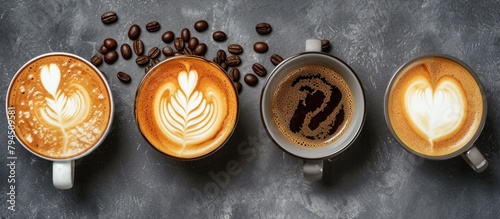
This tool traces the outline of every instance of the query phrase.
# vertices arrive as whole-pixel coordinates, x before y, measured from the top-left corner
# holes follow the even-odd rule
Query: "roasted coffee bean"
[[[174,52],[174,56],[179,56],[184,54],[180,52]]]
[[[238,55],[242,53],[243,51],[243,49],[241,45],[237,44],[230,44],[228,48],[228,52],[233,54]]]
[[[106,46],[102,45],[101,46],[99,49],[99,52],[103,55],[104,55],[110,51]]]
[[[135,54],[138,55],[142,55],[144,52],[144,45],[142,41],[143,40],[138,39],[133,41],[133,49]]]
[[[136,59],[136,63],[140,66],[144,66],[148,64],[150,59],[149,57],[145,55],[140,55],[142,56],[138,56]]]
[[[204,20],[201,20],[197,21],[194,25],[194,29],[199,32],[202,32],[208,29],[208,22]]]
[[[198,44],[195,48],[193,52],[194,54],[200,56],[204,56],[207,51],[207,47],[205,43],[202,43]]]
[[[226,52],[223,50],[218,50],[217,53],[217,57],[218,57],[220,62],[219,64],[223,62],[226,62],[227,57],[226,56]]]
[[[217,31],[215,32],[214,32],[212,36],[213,40],[218,41],[216,42],[221,42],[226,40],[227,38],[226,34],[222,31]]]
[[[188,42],[188,47],[189,49],[194,50],[199,43],[199,42],[198,38],[194,37],[191,37]]]
[[[174,41],[174,45],[176,49],[176,50],[180,52],[183,51],[185,44],[184,46],[184,42],[182,38],[178,37],[177,38],[176,37]]]
[[[279,63],[283,61],[283,59],[280,55],[276,54],[273,54],[270,59],[270,60],[275,66],[279,64]]]
[[[135,24],[134,24],[129,28],[128,35],[129,39],[134,40],[138,39],[141,33],[141,29],[139,25]]]
[[[272,32],[272,28],[270,24],[266,23],[258,23],[256,26],[256,30],[258,34],[264,35],[268,34]]]
[[[161,53],[159,48],[158,47],[154,47],[150,49],[148,53],[148,55],[151,59],[155,59],[159,57]]]
[[[239,82],[234,82],[235,89],[239,92],[237,93],[241,93],[242,89],[242,84]]]
[[[186,55],[193,55],[193,52],[190,48],[186,47],[185,49],[184,47],[183,53]]]
[[[163,47],[162,52],[166,57],[172,56],[174,55],[174,51],[172,47],[168,46],[164,46],[166,47]]]
[[[129,44],[125,43],[121,45],[120,50],[122,57],[127,60],[131,58],[132,56],[132,50]]]
[[[254,63],[252,66],[252,70],[255,71],[253,72],[260,76],[265,76],[267,73],[267,71],[264,66],[258,63]]]
[[[146,24],[146,30],[149,32],[155,32],[159,30],[160,28],[160,24],[156,21],[151,21],[153,22],[148,22],[150,23]]]
[[[220,64],[221,68],[223,68],[226,72],[229,68],[228,65],[224,62],[223,62]]]
[[[253,86],[257,85],[258,81],[258,79],[255,75],[251,73],[247,73],[244,77],[244,79],[245,83],[249,85],[249,86]]]
[[[145,74],[147,74],[152,67],[149,65],[147,66],[146,66],[144,70]]]
[[[130,75],[124,72],[118,72],[117,75],[118,79],[122,81],[123,82],[128,83],[132,80],[131,79]]]
[[[217,63],[219,65],[222,63],[219,57],[217,56],[216,55],[213,59],[213,62]]]
[[[153,65],[156,65],[161,62],[159,59],[153,59],[152,62]]]
[[[106,38],[103,43],[104,46],[109,50],[115,50],[117,48],[117,44],[116,40],[115,40],[111,38]]]
[[[92,56],[91,61],[92,64],[97,67],[101,65],[103,61],[101,57],[102,56],[97,55],[99,54],[94,54],[96,55]]]
[[[181,31],[181,38],[182,38],[184,42],[188,42],[191,37],[189,29],[185,28],[184,27]]]
[[[112,64],[116,62],[118,58],[118,53],[114,50],[107,52],[106,55],[104,57],[104,61],[108,64]]]
[[[241,64],[241,60],[239,56],[235,55],[230,55],[232,56],[228,56],[226,62],[229,67],[233,67],[237,66]]]
[[[267,43],[263,42],[256,42],[253,47],[255,52],[260,53],[264,53],[268,51],[268,47]]]
[[[166,31],[162,36],[162,41],[166,43],[170,43],[174,40],[175,36],[175,34],[171,31]]]
[[[101,17],[101,21],[105,24],[110,24],[116,22],[118,18],[117,14],[115,12],[109,11],[111,12],[105,12]]]
[[[330,48],[330,44],[329,40],[325,39],[323,39],[322,41],[321,39],[322,49],[320,49],[324,52],[328,52],[328,51]]]
[[[235,82],[239,81],[240,77],[240,72],[238,68],[231,68],[233,69],[229,70],[228,74],[231,79]]]

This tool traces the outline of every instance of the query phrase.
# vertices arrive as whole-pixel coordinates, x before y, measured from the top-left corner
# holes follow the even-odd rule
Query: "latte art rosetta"
[[[456,133],[464,124],[467,107],[465,98],[465,94],[458,81],[452,77],[446,76],[439,79],[439,81],[434,89],[426,77],[420,77],[414,80],[407,90],[405,99],[406,113],[410,123],[415,130],[420,136],[429,140],[432,146],[434,141],[438,141],[446,138]]]
[[[225,108],[216,92],[209,87],[203,92],[195,89],[198,83],[198,74],[196,70],[190,70],[189,72],[183,71],[179,73],[177,82],[178,86],[171,82],[163,85],[156,94],[154,100],[154,105],[155,119],[158,121],[161,131],[173,141],[185,147],[188,145],[198,144],[211,138],[217,133],[218,129],[213,127],[219,127],[224,120]]]

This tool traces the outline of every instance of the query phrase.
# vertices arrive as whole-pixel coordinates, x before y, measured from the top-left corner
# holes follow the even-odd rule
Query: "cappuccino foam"
[[[223,144],[230,136],[236,124],[238,113],[237,93],[232,83],[224,71],[208,61],[191,57],[170,59],[158,65],[150,71],[142,83],[137,94],[136,103],[136,115],[139,128],[148,141],[158,150],[168,155],[182,159],[192,159],[201,157],[213,151]]]
[[[481,92],[474,77],[460,64],[448,59],[439,57],[429,57],[417,61],[401,70],[401,74],[394,82],[390,90],[388,102],[388,115],[394,131],[400,140],[411,149],[421,154],[429,156],[440,156],[450,154],[462,148],[472,139],[479,127],[482,117],[483,104]]]
[[[15,124],[15,131],[18,139],[32,151],[44,157],[55,159],[61,159],[75,157],[85,152],[91,148],[100,140],[106,129],[110,120],[111,105],[110,98],[105,82],[91,66],[73,57],[64,55],[50,55],[38,59],[30,63],[20,70],[13,80],[9,93],[7,105],[14,108],[16,113]]]
[[[289,72],[285,78],[279,84],[273,96],[272,105],[272,112],[275,125],[287,140],[297,145],[310,148],[321,147],[328,145],[337,140],[345,133],[351,121],[354,108],[354,101],[350,88],[344,79],[337,73],[331,69],[317,65],[311,65],[298,68]]]

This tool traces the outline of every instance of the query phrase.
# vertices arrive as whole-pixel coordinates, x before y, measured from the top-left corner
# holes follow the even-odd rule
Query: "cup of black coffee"
[[[261,118],[268,133],[275,143],[284,151],[303,160],[305,165],[303,171],[305,179],[316,180],[322,179],[323,174],[323,160],[333,157],[348,148],[355,140],[361,131],[365,118],[365,102],[364,93],[360,82],[354,71],[344,62],[338,58],[321,52],[321,40],[309,39],[306,43],[306,52],[295,55],[283,61],[273,70],[266,83],[261,95]]]

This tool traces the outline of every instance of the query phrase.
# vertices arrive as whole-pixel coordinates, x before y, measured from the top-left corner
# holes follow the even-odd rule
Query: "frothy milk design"
[[[221,126],[224,120],[225,111],[225,107],[222,100],[219,100],[220,95],[217,95],[216,91],[209,87],[203,92],[195,89],[198,83],[198,74],[196,70],[190,68],[189,72],[185,71],[180,72],[177,79],[178,86],[172,82],[164,84],[157,92],[154,99],[154,114],[156,121],[158,121],[160,130],[173,141],[184,147],[188,145],[198,144],[208,140],[216,135],[219,129],[217,127]]]
[[[467,109],[465,98],[465,94],[458,81],[452,77],[447,76],[440,78],[434,88],[427,77],[420,76],[413,81],[409,86],[406,92],[405,98],[406,116],[415,131],[423,138],[427,139],[432,146],[434,141],[438,141],[446,138],[454,134],[461,128],[465,121],[465,117]]]
[[[83,122],[89,113],[90,109],[88,104],[90,100],[89,94],[83,86],[78,84],[71,84],[65,93],[60,89],[61,73],[59,67],[55,64],[51,64],[42,66],[41,73],[41,80],[43,88],[50,94],[45,98],[46,102],[46,106],[40,108],[40,115],[46,122],[61,129],[64,138],[63,147],[64,151],[67,147],[69,142],[66,130],[75,126]]]

